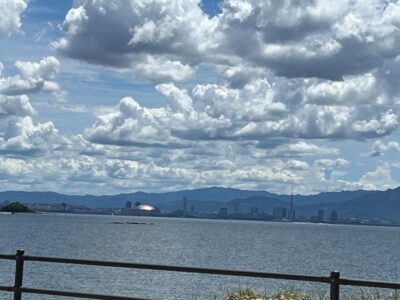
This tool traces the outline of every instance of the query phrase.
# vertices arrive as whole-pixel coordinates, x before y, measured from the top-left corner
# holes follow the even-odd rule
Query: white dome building
[[[152,205],[138,202],[136,202],[134,207],[133,208],[130,201],[128,201],[124,208],[121,209],[121,214],[123,215],[144,216],[157,216],[161,215],[161,213],[160,209]]]

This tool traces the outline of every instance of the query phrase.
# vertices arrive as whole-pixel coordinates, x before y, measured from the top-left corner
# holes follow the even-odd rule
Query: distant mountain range
[[[113,195],[68,195],[51,192],[30,192],[12,191],[0,192],[0,202],[10,201],[19,201],[23,203],[66,203],[74,205],[84,205],[91,208],[113,208],[124,207],[126,201],[134,202],[138,201],[158,206],[162,211],[173,211],[182,208],[183,197],[187,198],[188,210],[193,205],[197,212],[206,213],[218,212],[220,208],[225,207],[232,212],[235,204],[239,207],[240,211],[245,213],[250,211],[252,207],[257,207],[259,212],[271,214],[274,207],[278,206],[289,207],[290,195],[280,195],[264,191],[255,191],[216,187],[207,188],[161,193],[149,193],[141,192]],[[400,187],[395,189],[384,191],[363,191],[365,190],[320,193],[316,195],[294,195],[293,200],[297,216],[309,217],[317,214],[319,209],[324,209],[328,215],[331,210],[336,210],[341,217],[369,218],[377,218],[391,220],[400,220]]]

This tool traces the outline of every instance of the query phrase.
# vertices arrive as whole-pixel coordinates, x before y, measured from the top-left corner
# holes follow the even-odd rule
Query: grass
[[[268,295],[267,294],[261,295],[257,293],[253,290],[249,288],[245,288],[247,289],[242,289],[235,292],[228,292],[222,300],[329,300],[329,296],[327,291],[318,290],[311,293],[305,293],[297,291],[293,288],[277,290],[275,293]],[[379,290],[372,291],[363,289],[360,289],[352,294],[344,296],[340,299],[351,300],[400,300],[400,291],[394,291],[391,293],[380,293]]]
[[[248,288],[241,290],[234,293],[228,293],[224,298],[224,300],[256,300],[254,299],[261,300],[311,300],[315,299],[309,295],[297,292],[292,289],[285,289],[276,291],[273,295],[261,295]]]

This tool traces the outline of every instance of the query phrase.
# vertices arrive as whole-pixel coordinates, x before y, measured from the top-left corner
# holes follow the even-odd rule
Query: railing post
[[[21,300],[22,296],[22,292],[20,290],[21,286],[22,288],[23,280],[24,258],[23,259],[24,251],[24,250],[17,250],[16,255],[16,266],[15,275],[14,294],[14,300]]]
[[[339,280],[340,276],[340,272],[336,271],[332,271],[330,277],[330,300],[339,300],[340,285]]]

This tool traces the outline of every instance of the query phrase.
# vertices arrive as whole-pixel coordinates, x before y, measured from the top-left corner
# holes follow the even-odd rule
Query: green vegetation
[[[228,293],[224,298],[224,300],[312,300],[313,298],[309,295],[307,295],[290,290],[279,290],[271,295],[260,295],[256,293],[252,290],[247,288],[247,289],[240,290],[235,293]]]
[[[307,294],[290,289],[278,290],[274,294],[266,295],[267,294],[262,295],[258,294],[254,291],[252,289],[246,288],[233,293],[229,292],[227,294],[223,299],[226,300],[329,300],[329,295],[327,291],[321,292],[320,290],[310,294]],[[352,300],[400,300],[400,291],[393,291],[390,293],[380,293],[379,290],[371,291],[363,289],[360,289],[352,294],[341,297],[341,299]]]
[[[0,211],[4,212],[21,213],[30,213],[34,212],[24,205],[18,202],[13,202],[5,206],[1,207]]]

